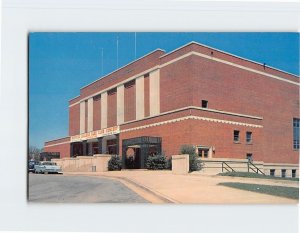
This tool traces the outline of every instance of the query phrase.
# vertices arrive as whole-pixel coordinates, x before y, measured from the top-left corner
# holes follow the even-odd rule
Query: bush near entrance
[[[188,154],[189,156],[189,172],[198,171],[202,169],[203,167],[203,163],[200,158],[199,159],[196,153],[195,147],[192,145],[182,145],[180,149],[180,154]]]
[[[146,165],[147,169],[152,170],[160,170],[167,169],[168,165],[168,162],[165,156],[163,155],[152,155],[154,156],[149,156],[147,160]]]
[[[122,162],[119,156],[117,155],[113,155],[109,161],[108,162],[108,170],[111,171],[118,171],[122,169]]]

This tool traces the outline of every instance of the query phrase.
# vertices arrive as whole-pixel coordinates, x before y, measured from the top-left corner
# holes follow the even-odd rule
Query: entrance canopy
[[[161,154],[161,141],[162,141],[160,137],[142,136],[140,137],[132,138],[128,139],[124,139],[122,142],[122,160],[123,168],[134,168],[136,169],[141,168],[145,168],[146,162],[149,155],[160,154]]]

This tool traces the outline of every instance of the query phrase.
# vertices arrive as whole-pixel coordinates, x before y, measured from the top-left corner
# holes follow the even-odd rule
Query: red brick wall
[[[205,59],[197,56],[193,56],[193,72],[194,72],[192,84],[193,88],[193,105],[200,106],[202,99],[208,100],[208,107],[214,109],[252,115],[263,116],[263,131],[261,152],[264,162],[298,163],[299,159],[298,152],[293,150],[293,132],[292,123],[293,117],[299,117],[299,101],[299,94],[297,86],[286,82],[267,77],[217,62]]]
[[[295,85],[258,74],[210,59],[192,55],[160,69],[160,110],[163,112],[193,105],[201,107],[201,100],[208,100],[208,108],[243,114],[261,116],[262,120],[246,118],[195,110],[189,110],[122,125],[121,130],[183,116],[192,115],[262,125],[263,129],[197,120],[188,120],[144,129],[121,133],[120,139],[142,136],[158,136],[163,137],[163,149],[169,154],[177,154],[181,144],[192,143],[192,144],[214,146],[216,149],[214,157],[246,158],[246,153],[253,153],[254,160],[263,160],[264,162],[299,163],[299,151],[293,151],[293,127],[292,122],[294,117],[299,118],[299,87]],[[106,78],[97,81],[81,90],[81,97],[77,97],[69,103],[73,103],[84,97],[103,89],[134,75],[160,64],[166,63],[187,53],[193,51],[205,54],[213,58],[223,59],[244,66],[281,77],[298,83],[300,78],[261,65],[202,46],[192,44],[161,58],[163,51],[158,51],[120,70],[113,73]],[[135,85],[128,85],[124,91],[125,122],[135,120]],[[70,108],[70,135],[79,133],[79,104]],[[116,125],[116,94],[114,99],[108,96],[108,126]],[[145,116],[149,116],[149,78],[145,77]],[[245,133],[248,129],[253,133],[253,145],[245,145]],[[241,140],[240,144],[233,143],[233,133],[235,129],[240,130]]]
[[[244,126],[203,121],[195,120],[191,120],[192,135],[191,140],[191,144],[196,145],[208,146],[211,147],[211,146],[215,147],[215,152],[213,155],[214,158],[229,158],[246,159],[246,153],[253,153],[253,159],[257,161],[263,161],[263,155],[260,150],[262,145],[262,129]],[[233,139],[233,135],[234,130],[240,131],[240,143],[235,143]],[[252,143],[250,144],[246,143],[246,131],[252,132]]]
[[[100,96],[98,96],[94,98],[93,103],[93,130],[97,130],[101,129],[101,100]]]
[[[80,105],[79,103],[73,106],[69,107],[69,134],[70,136],[79,134],[80,132]]]
[[[120,134],[120,140],[126,139],[143,136],[149,136],[162,137],[162,151],[168,156],[178,154],[182,144],[187,144],[209,146],[215,147],[215,152],[213,155],[214,158],[234,158],[245,159],[247,153],[252,153],[255,160],[261,161],[263,158],[260,152],[261,144],[261,138],[262,136],[260,128],[256,128],[219,123],[190,119],[181,121],[148,128],[126,132]],[[240,130],[240,143],[234,143],[233,138],[233,130]],[[246,142],[246,131],[252,132],[253,144],[247,144]],[[121,147],[119,152],[121,154]]]
[[[125,84],[124,87],[124,119],[125,123],[127,121],[135,120],[136,114],[135,97],[136,99],[135,92],[136,92],[135,87],[135,82],[131,81],[131,82]]]
[[[150,104],[149,87],[149,74],[148,74],[144,76],[144,113],[145,117],[149,116],[150,114]]]
[[[85,103],[85,132],[88,132],[88,102],[87,101],[83,102]]]
[[[70,157],[70,143],[65,143],[67,144],[62,144],[49,147],[44,147],[44,152],[59,152],[60,154],[60,158]]]
[[[162,145],[163,151],[165,151],[166,155],[172,155],[177,153],[181,145],[186,144],[209,146],[213,146],[217,149],[214,155],[215,158],[238,158],[242,159],[246,158],[246,153],[252,153],[255,160],[262,160],[262,153],[260,153],[262,136],[262,128],[257,128],[246,126],[205,121],[201,120],[188,119],[186,120],[165,124],[157,126],[120,133],[120,139],[125,139],[142,136],[151,136],[162,137],[163,142]],[[259,125],[262,125],[262,120],[252,119],[209,112],[198,110],[185,110],[182,111],[148,119],[127,124],[121,126],[121,130],[133,128],[184,117],[192,115],[193,116],[199,116],[207,118],[219,119],[228,121]],[[240,130],[240,143],[233,143],[233,130]],[[246,131],[252,132],[252,144],[246,144]]]
[[[192,105],[192,84],[191,86],[192,74],[191,57],[189,57],[164,67],[160,71],[160,111],[164,112],[184,107]]]
[[[164,153],[168,156],[175,154],[178,154],[181,145],[184,144],[189,144],[190,134],[189,135],[190,129],[190,125],[188,124],[188,120],[186,121],[182,121],[174,123],[162,125],[161,126],[151,127],[144,129],[140,130],[136,130],[123,133],[120,134],[120,150],[119,152],[121,156],[122,152],[122,144],[121,144],[123,139],[127,139],[137,137],[143,136],[147,136],[162,137],[162,149]]]
[[[263,66],[263,64],[255,63],[256,62],[251,62],[245,59],[237,57],[237,56],[227,54],[223,52],[210,48],[193,43],[192,43],[174,52],[162,57],[161,60],[161,64],[168,62],[181,56],[184,55],[189,52],[195,52],[203,54],[211,57],[220,59],[235,63],[236,64],[251,68],[257,70],[281,77],[293,81],[298,82],[298,78],[294,75],[288,74],[272,68],[266,67]]]
[[[69,140],[70,142],[70,137],[64,137],[66,138],[62,138],[50,141],[45,142],[44,152],[60,152],[60,157],[62,158],[66,157],[70,157],[70,145]],[[64,144],[61,144],[62,143]],[[59,145],[56,145],[57,144]]]
[[[114,89],[108,92],[108,94],[107,99],[108,97],[107,109],[108,107],[107,112],[108,116],[107,117],[107,127],[111,127],[117,125],[117,91],[118,90]]]

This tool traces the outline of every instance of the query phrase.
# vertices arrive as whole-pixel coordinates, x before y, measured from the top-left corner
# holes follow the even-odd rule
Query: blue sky
[[[119,42],[119,52],[118,67],[125,65],[135,59],[135,52],[134,33],[46,33],[30,33],[29,38],[29,144],[42,148],[45,141],[68,135],[68,100],[79,95],[80,88],[94,81],[100,77],[117,69],[117,37]],[[160,47],[168,52],[192,41],[195,41],[249,59],[295,74],[299,76],[299,33],[294,33],[137,33],[136,59]],[[101,51],[103,47],[103,71],[101,64]]]

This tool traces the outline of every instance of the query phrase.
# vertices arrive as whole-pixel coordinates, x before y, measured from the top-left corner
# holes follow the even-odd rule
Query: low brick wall
[[[108,171],[108,161],[110,160],[111,156],[112,155],[104,154],[97,154],[93,156],[79,156],[75,158],[51,159],[63,168],[61,169],[66,172],[92,172],[94,171],[99,172],[103,172]]]
[[[175,174],[187,174],[189,171],[189,156],[188,154],[184,154],[182,155],[173,155],[172,158],[172,173]]]

